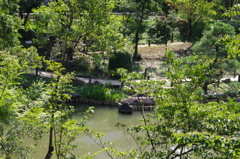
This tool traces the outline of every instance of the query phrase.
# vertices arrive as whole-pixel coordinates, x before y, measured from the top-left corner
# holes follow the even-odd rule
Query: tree
[[[213,10],[213,6],[214,6],[212,2],[208,2],[207,0],[177,0],[176,3],[176,8],[178,11],[178,12],[182,18],[187,20],[188,22],[188,26],[189,30],[188,35],[188,39],[189,41],[192,40],[193,36],[193,31],[196,24],[202,21],[210,20],[209,19],[210,17],[216,14],[217,13]]]
[[[204,86],[203,87],[205,91],[206,94],[207,92],[207,88],[208,84],[215,82],[216,80],[220,80],[220,79],[223,75],[223,71],[226,70],[226,63],[228,63],[228,52],[226,48],[226,42],[220,40],[226,35],[233,35],[235,32],[234,28],[231,25],[220,22],[215,22],[217,23],[214,23],[210,30],[205,31],[203,36],[200,41],[196,43],[193,47],[193,50],[197,53],[195,54],[199,55],[201,59],[207,61],[212,64],[209,67],[209,71],[206,75],[208,76],[209,80],[205,82]]]
[[[158,17],[154,19],[154,20],[151,24],[147,31],[149,38],[149,40],[154,38],[158,39],[158,41],[161,37],[163,41],[167,46],[167,42],[171,39],[171,42],[173,42],[174,31],[178,30],[177,29],[176,25],[179,18],[174,10],[170,11],[168,11],[168,15],[164,16],[163,16],[160,18]],[[150,41],[149,41],[149,45],[150,45]]]
[[[2,157],[9,158],[20,158],[24,156],[28,157],[31,150],[31,146],[23,144],[23,139],[28,138],[39,139],[44,130],[44,126],[42,124],[42,119],[38,115],[42,113],[41,102],[36,100],[34,101],[28,98],[25,94],[25,90],[21,86],[19,82],[21,75],[26,73],[35,67],[40,65],[38,56],[35,48],[31,47],[27,49],[23,48],[20,46],[11,46],[15,44],[10,43],[4,50],[0,50],[0,59],[1,63],[0,72],[0,117],[0,123],[1,127],[0,132],[0,152]]]
[[[29,19],[29,16],[33,9],[41,6],[43,2],[43,0],[30,0],[32,1],[26,0],[19,0],[19,12],[20,18],[24,20],[23,25],[27,25],[26,24]]]
[[[120,5],[120,9],[123,13],[123,22],[125,27],[130,28],[131,31],[129,32],[134,33],[134,40],[133,38],[134,46],[134,53],[133,57],[136,58],[138,57],[138,46],[140,38],[140,35],[145,31],[146,23],[145,21],[147,20],[151,11],[159,12],[159,5],[157,1],[151,0],[147,1],[143,0],[124,0],[126,1],[121,1]],[[122,33],[125,35],[126,35],[126,33]]]
[[[228,51],[230,55],[230,57],[234,57],[239,56],[240,48],[239,44],[240,42],[240,35],[238,31],[238,34],[234,35],[226,35],[225,37],[225,41],[227,41],[227,45],[226,46]],[[239,5],[237,5],[233,6],[230,10],[229,8],[229,11],[224,14],[226,16],[230,18],[234,17],[235,16],[239,16],[240,14],[240,9]],[[240,29],[238,28],[237,28],[238,30]]]
[[[0,2],[0,42],[0,50],[4,49],[11,46],[17,46],[15,45],[19,44],[18,37],[19,39],[18,29],[22,28],[21,27],[21,22],[19,18],[14,15],[18,10],[17,2],[19,1],[15,0],[11,2],[10,2],[2,0]]]
[[[34,12],[36,19],[29,27],[36,35],[37,44],[41,47],[45,45],[50,43],[51,48],[51,55],[46,56],[50,58],[59,60],[61,63],[66,64],[70,60],[72,60],[75,52],[80,52],[85,53],[88,51],[107,51],[115,48],[119,48],[122,44],[119,40],[121,36],[118,31],[119,25],[120,25],[117,21],[117,17],[111,14],[113,8],[116,2],[109,0],[103,0],[99,1],[95,0],[87,1],[81,1],[73,0],[63,1],[62,0],[58,1],[49,3],[49,6],[42,6],[34,10]]]
[[[45,112],[47,113],[47,117],[49,132],[49,142],[48,151],[44,159],[50,159],[54,152],[58,158],[67,158],[68,155],[75,156],[71,152],[76,146],[71,143],[76,139],[76,135],[83,131],[85,127],[80,124],[85,125],[81,121],[78,125],[76,120],[69,119],[69,115],[74,111],[74,108],[65,102],[71,97],[67,93],[71,93],[71,88],[69,83],[71,82],[71,78],[73,74],[62,75],[61,72],[62,71],[61,64],[55,62],[47,61],[48,66],[48,70],[53,71],[53,76],[57,77],[52,80],[52,81],[48,86],[47,91],[48,89],[47,96],[47,102],[45,106]]]
[[[122,127],[133,137],[137,147],[127,152],[118,152],[116,154],[125,158],[197,158],[207,158],[212,157],[214,158],[219,156],[229,158],[237,158],[240,154],[239,147],[240,143],[239,138],[239,126],[235,126],[240,122],[238,118],[239,114],[239,104],[233,100],[229,100],[228,102],[201,102],[203,98],[199,92],[199,88],[204,84],[206,78],[205,73],[207,71],[210,64],[204,61],[200,62],[197,56],[192,56],[185,58],[177,58],[172,52],[168,52],[166,55],[167,64],[171,70],[166,73],[166,77],[173,83],[173,87],[166,88],[164,82],[150,81],[135,82],[131,81],[131,83],[135,83],[134,88],[140,92],[145,92],[149,95],[153,96],[157,107],[154,112],[148,114],[142,113],[143,115],[142,124],[132,127],[119,123],[118,126]]]

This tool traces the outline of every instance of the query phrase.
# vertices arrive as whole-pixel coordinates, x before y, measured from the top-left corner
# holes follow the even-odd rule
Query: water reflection
[[[135,146],[135,144],[129,135],[121,131],[121,129],[115,126],[118,122],[123,123],[129,125],[135,125],[139,123],[139,119],[141,118],[141,113],[137,112],[133,112],[133,114],[131,115],[119,114],[117,108],[118,107],[102,106],[95,106],[94,110],[94,114],[88,119],[87,124],[86,126],[95,131],[102,132],[106,135],[102,138],[104,138],[104,142],[112,141],[115,143],[113,147],[115,149],[123,151]],[[76,140],[76,145],[77,143],[78,147],[74,152],[74,154],[81,156],[86,155],[84,154],[90,153],[92,154],[100,150],[101,148],[94,143],[92,139],[91,139],[84,133],[79,136],[78,136]],[[33,158],[44,158],[45,155],[47,151],[47,137],[44,137],[39,146],[38,150],[34,156],[36,156]],[[90,106],[76,106],[76,111],[72,116],[73,119],[78,120],[82,119],[83,114],[81,113],[86,110]],[[96,156],[94,156],[94,159],[96,159],[109,158],[106,153],[101,153]]]

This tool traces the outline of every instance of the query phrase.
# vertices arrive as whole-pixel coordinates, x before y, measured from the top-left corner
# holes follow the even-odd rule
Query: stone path
[[[94,83],[98,83],[104,85],[109,84],[113,86],[114,87],[119,87],[121,86],[121,82],[118,80],[102,79],[98,79],[92,78],[91,80],[88,78],[79,77],[75,77],[76,80],[80,83],[85,84],[89,84],[89,82]],[[55,76],[51,74],[53,73],[51,73],[46,71],[39,71],[38,74],[42,77],[55,78]],[[221,79],[221,81],[224,81],[230,79],[230,81],[238,81],[238,76],[235,77],[235,78],[231,76],[227,76]],[[166,79],[159,79],[162,80],[167,80],[165,81],[170,82]],[[30,73],[34,75],[35,75],[35,72]],[[157,79],[153,79],[151,80],[155,80]]]
[[[119,87],[121,86],[121,82],[118,80],[101,79],[97,79],[93,78],[90,80],[88,79],[90,78],[76,77],[74,78],[80,83],[85,84],[89,84],[90,81],[92,82],[90,83],[98,83],[102,85],[106,85],[108,84],[114,87]],[[52,73],[45,71],[43,71],[39,70],[38,73],[39,76],[43,77],[52,78],[57,78],[53,75],[52,74]],[[33,72],[30,74],[34,75],[37,73]]]
[[[119,87],[121,86],[121,82],[118,80],[101,79],[91,79],[91,83],[98,83],[104,85],[110,84],[110,85],[114,86]],[[90,82],[89,78],[77,77],[75,77],[75,79],[84,83],[85,84],[89,84],[89,80]]]

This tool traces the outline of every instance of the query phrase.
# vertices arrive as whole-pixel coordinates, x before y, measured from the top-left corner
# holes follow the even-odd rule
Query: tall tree
[[[85,127],[82,120],[78,124],[76,120],[70,119],[69,116],[74,110],[74,108],[65,102],[71,97],[67,93],[71,93],[71,79],[74,74],[69,74],[63,75],[61,74],[62,68],[60,63],[50,61],[46,61],[48,66],[48,70],[53,71],[53,75],[57,78],[52,79],[50,83],[47,86],[46,100],[44,112],[46,112],[46,122],[49,129],[48,134],[49,132],[49,141],[48,150],[45,159],[50,159],[55,152],[57,159],[64,158],[68,155],[75,156],[70,152],[77,146],[72,143],[75,141],[76,135],[83,131]]]
[[[23,25],[27,25],[26,24],[29,19],[29,16],[33,9],[39,7],[43,4],[43,0],[30,0],[32,1],[26,0],[19,0],[19,14],[21,18],[22,19],[24,20]]]
[[[150,0],[147,1],[143,0],[125,0],[120,2],[120,11],[124,12],[123,13],[123,22],[126,28],[132,28],[130,33],[134,33],[134,39],[133,37],[134,47],[134,53],[133,57],[136,58],[138,55],[138,46],[140,38],[140,35],[145,31],[146,23],[145,21],[149,18],[149,14],[152,12],[159,14],[159,5],[158,1]],[[125,34],[127,33],[122,33]]]
[[[203,36],[200,41],[196,43],[193,47],[193,49],[196,53],[198,55],[204,60],[209,61],[210,65],[209,64],[209,69],[208,76],[209,80],[205,82],[203,88],[205,91],[206,94],[207,92],[207,86],[212,82],[220,79],[223,75],[223,70],[226,69],[224,65],[224,64],[228,63],[228,56],[229,54],[226,48],[226,42],[225,42],[220,39],[223,39],[225,35],[234,35],[235,31],[233,27],[230,25],[225,23],[219,22],[217,22],[213,24],[213,25],[210,29],[210,30],[205,31]]]
[[[213,3],[206,0],[177,0],[176,2],[176,6],[175,6],[179,13],[181,17],[187,20],[188,22],[188,30],[189,28],[188,36],[188,40],[192,40],[193,32],[194,28],[193,28],[195,24],[196,24],[199,22],[209,20],[210,17],[216,14],[216,13],[213,9],[214,4]]]
[[[226,41],[228,41],[227,46],[226,44],[227,49],[232,57],[234,57],[239,56],[240,50],[240,41],[239,26],[237,29],[238,34],[230,36],[231,35],[227,35],[225,38]],[[224,15],[230,18],[237,17],[235,16],[240,16],[240,6],[238,5],[234,5],[232,8],[227,11]]]
[[[211,64],[206,61],[199,61],[197,56],[192,56],[184,58],[177,57],[171,52],[166,52],[166,62],[171,71],[166,71],[166,77],[170,80],[174,87],[164,87],[165,83],[162,81],[147,81],[135,82],[132,80],[125,82],[135,88],[137,92],[145,92],[150,96],[154,96],[156,106],[155,111],[147,114],[143,111],[142,114],[143,116],[142,123],[136,126],[130,127],[124,124],[119,123],[118,126],[123,127],[126,131],[128,133],[132,135],[136,144],[136,149],[124,152],[116,153],[125,158],[173,158],[214,158],[220,156],[226,158],[238,158],[240,154],[239,147],[240,143],[239,138],[239,103],[230,100],[229,102],[202,102],[202,96],[198,89],[205,83],[205,73]],[[140,107],[145,105],[137,105]]]
[[[0,50],[4,49],[11,46],[17,46],[19,43],[18,39],[20,35],[19,36],[18,31],[21,27],[21,23],[22,24],[18,16],[17,18],[14,14],[18,12],[18,7],[17,2],[19,1],[15,0],[10,2],[9,1],[1,0],[0,3],[0,43]]]
[[[93,51],[103,51],[110,50],[114,48],[118,48],[122,43],[118,41],[121,36],[118,31],[118,26],[117,17],[111,14],[113,8],[115,4],[115,2],[111,0],[99,0],[101,1],[93,0],[88,1],[80,0],[69,0],[65,1],[61,0],[57,0],[59,1],[49,3],[49,6],[42,6],[34,10],[35,15],[36,19],[30,26],[31,30],[32,30],[36,33],[37,37],[36,39],[38,44],[43,46],[47,43],[51,43],[52,48],[51,55],[52,58],[58,56],[60,61],[64,63],[72,59],[76,51],[82,52]]]
[[[21,29],[22,23],[19,17],[15,15],[18,11],[18,0],[14,1],[0,0],[0,59],[1,63],[0,72],[0,80],[1,78],[0,87],[0,123],[1,127],[0,132],[0,151],[1,157],[8,158],[16,158],[29,157],[29,153],[31,149],[29,146],[23,144],[23,138],[33,138],[35,139],[40,138],[44,130],[44,126],[42,126],[42,118],[38,118],[42,111],[40,102],[36,100],[34,101],[26,96],[25,93],[26,92],[18,81],[21,81],[21,75],[26,73],[33,69],[37,66],[40,66],[39,59],[40,59],[35,48],[31,47],[27,49],[22,47],[19,40],[20,34],[19,36],[18,30]]]
[[[167,46],[168,39],[169,41],[171,38],[171,42],[173,42],[174,31],[178,30],[177,29],[177,22],[179,19],[178,15],[176,13],[173,9],[172,11],[168,11],[168,14],[166,16],[162,16],[161,18],[158,17],[154,19],[150,26],[147,30],[148,36],[149,36],[149,40],[157,37],[158,41],[161,37],[162,39]],[[149,44],[150,46],[150,43]]]

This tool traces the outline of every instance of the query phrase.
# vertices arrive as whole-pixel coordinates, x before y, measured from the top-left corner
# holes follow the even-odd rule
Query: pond
[[[123,123],[129,125],[136,125],[141,122],[139,121],[142,117],[140,112],[136,111],[131,115],[118,113],[117,107],[103,106],[97,106],[94,108],[94,112],[93,116],[88,119],[87,124],[88,127],[95,131],[101,132],[105,134],[104,138],[104,142],[110,141],[114,142],[113,148],[118,150],[125,151],[131,148],[136,146],[132,139],[129,135],[125,133],[119,128],[115,126],[118,122]],[[92,139],[84,133],[77,137],[76,142],[78,148],[73,153],[77,155],[82,156],[88,153],[92,154],[102,149],[95,143],[94,143]],[[36,151],[32,157],[37,159],[40,158],[44,158],[47,152],[48,139],[46,134],[39,144]],[[88,106],[77,106],[75,112],[72,116],[73,119],[78,120],[82,119],[82,114],[83,110],[86,110]],[[103,152],[94,157],[94,159],[111,158],[104,152]]]

